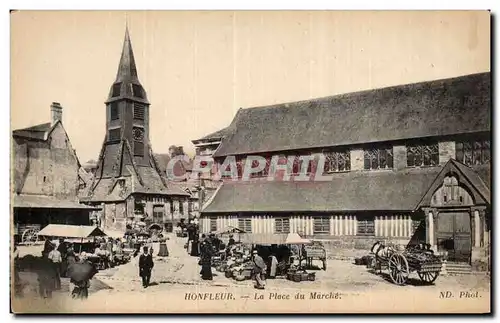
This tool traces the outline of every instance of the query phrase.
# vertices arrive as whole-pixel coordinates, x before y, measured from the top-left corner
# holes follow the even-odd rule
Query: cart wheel
[[[228,271],[225,272],[225,277],[227,278],[231,278],[232,276],[232,272]]]
[[[424,282],[428,284],[432,284],[437,278],[439,276],[440,272],[418,272],[418,275],[420,279]]]
[[[323,261],[323,270],[326,271],[327,267],[327,260],[325,259],[321,260]]]
[[[397,253],[392,255],[389,259],[388,265],[389,269],[390,276],[393,282],[398,285],[405,285],[408,279],[409,273],[409,268],[408,263],[406,259],[403,255]]]
[[[38,240],[38,231],[40,230],[34,229],[28,229],[24,231],[21,238],[22,243],[26,244],[31,245],[37,242]]]
[[[297,275],[295,275],[292,277],[292,281],[297,282],[301,282],[301,277]]]

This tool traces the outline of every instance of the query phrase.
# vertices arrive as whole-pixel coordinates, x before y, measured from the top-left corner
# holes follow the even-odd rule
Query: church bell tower
[[[130,38],[128,28],[126,29],[122,52],[115,81],[112,85],[106,103],[106,144],[111,145],[125,141],[128,145],[133,157],[134,161],[137,166],[150,166],[150,155],[148,150],[149,144],[149,102],[145,91],[139,80]]]

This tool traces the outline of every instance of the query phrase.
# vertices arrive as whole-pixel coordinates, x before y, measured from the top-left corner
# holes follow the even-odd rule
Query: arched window
[[[451,175],[446,176],[443,183],[444,187],[443,195],[443,199],[445,203],[453,201],[460,201],[461,203],[459,196],[458,184],[458,180],[454,175],[450,174]]]

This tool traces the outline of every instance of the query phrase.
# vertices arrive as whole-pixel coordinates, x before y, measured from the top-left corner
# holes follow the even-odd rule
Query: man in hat
[[[143,254],[140,255],[139,262],[139,272],[140,276],[142,279],[142,283],[144,288],[147,288],[149,285],[151,277],[151,272],[154,265],[152,256],[148,251],[148,247],[146,246],[144,247],[143,248]]]
[[[254,263],[253,273],[255,281],[255,283],[254,287],[258,289],[264,289],[265,287],[265,283],[263,275],[265,274],[266,270],[266,265],[263,259],[258,253],[256,249],[255,248],[252,252],[253,258],[253,265]]]

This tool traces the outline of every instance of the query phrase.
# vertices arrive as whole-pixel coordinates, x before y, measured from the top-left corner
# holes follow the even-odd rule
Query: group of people
[[[230,256],[232,248],[230,248],[236,244],[236,242],[231,234],[226,247],[220,238],[219,238],[213,233],[207,236],[203,233],[199,242],[199,249],[200,253],[199,264],[201,267],[200,275],[203,280],[213,280],[212,263],[213,258],[219,251],[224,250],[226,256]],[[264,289],[266,276],[267,266],[265,262],[256,249],[255,248],[252,252],[253,269],[252,274],[255,281],[255,288]],[[196,241],[196,234],[194,237],[194,241]],[[189,236],[188,238],[188,244],[189,242]]]
[[[61,289],[61,277],[70,277],[70,283],[74,286],[69,286],[73,298],[87,298],[90,285],[90,279],[97,271],[94,265],[88,261],[87,253],[83,252],[79,255],[75,255],[73,244],[66,242],[63,238],[56,241],[46,240],[43,248],[40,268],[38,270],[39,293],[42,298],[51,298],[53,291]],[[86,264],[89,269],[87,273],[80,278],[76,279],[71,275],[72,271],[76,269],[76,264]]]
[[[39,290],[42,297],[48,298],[52,297],[52,290],[61,290],[61,277],[65,277],[69,268],[72,264],[77,262],[77,257],[74,252],[73,245],[64,241],[64,239],[60,239],[57,241],[51,241],[47,239],[44,244],[44,248],[42,252],[42,258],[46,265],[39,276]]]

